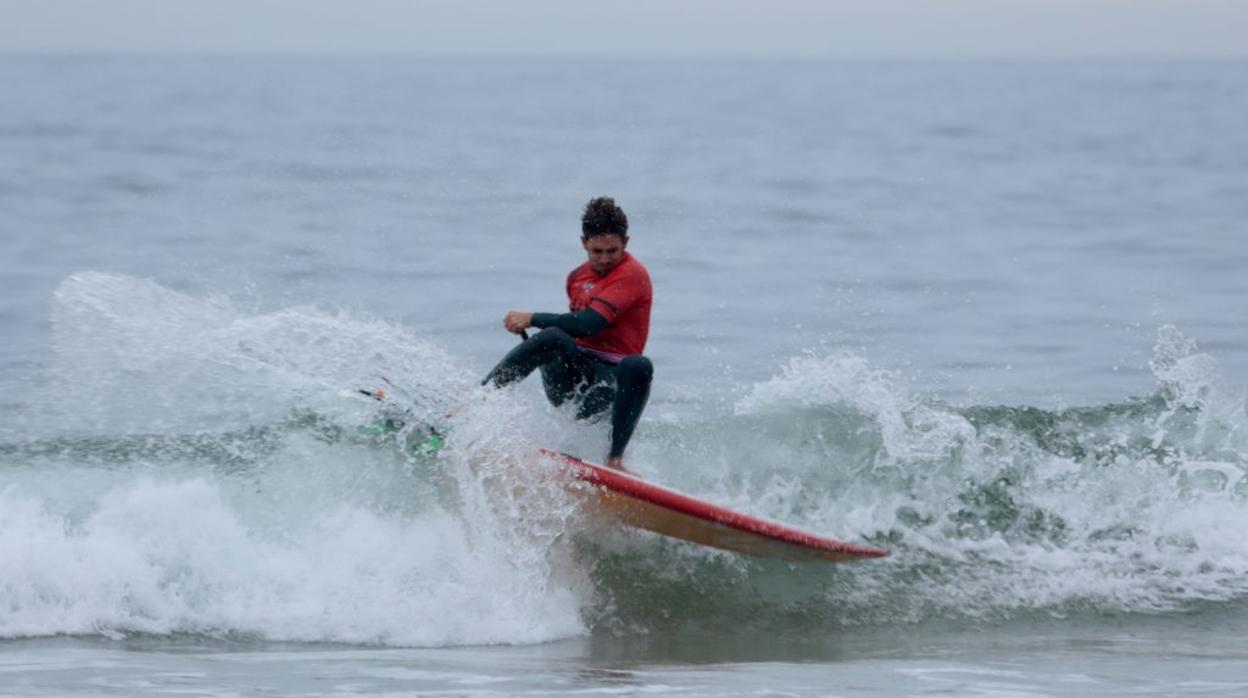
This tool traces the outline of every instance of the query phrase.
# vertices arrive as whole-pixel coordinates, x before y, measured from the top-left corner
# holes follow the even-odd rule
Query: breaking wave
[[[86,272],[68,278],[55,293],[52,385],[0,439],[0,581],[0,637],[82,634],[178,633],[429,646],[537,642],[586,633],[643,633],[659,628],[748,626],[801,635],[839,627],[955,619],[977,622],[1036,614],[1168,613],[1198,604],[1240,603],[1248,591],[1244,401],[1225,395],[1215,361],[1174,327],[1161,327],[1151,366],[1158,382],[1153,394],[1104,405],[1054,410],[1025,406],[955,406],[908,393],[898,377],[854,353],[795,356],[774,378],[754,386],[730,413],[647,422],[634,441],[629,463],[646,477],[710,500],[821,533],[889,548],[890,559],[838,566],[751,559],[595,523],[530,454],[537,443],[594,457],[606,441],[604,424],[578,425],[525,390],[482,392],[473,372],[439,347],[390,323],[306,306],[263,315],[240,311],[224,299],[194,298],[134,277]],[[416,448],[432,424],[445,431],[445,449]],[[370,429],[391,408],[402,409],[401,429]],[[354,391],[385,385],[388,409]]]

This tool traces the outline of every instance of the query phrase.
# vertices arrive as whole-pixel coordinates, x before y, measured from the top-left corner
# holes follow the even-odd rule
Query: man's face
[[[594,272],[600,275],[605,275],[622,261],[623,255],[627,245],[628,239],[618,234],[597,235],[583,239],[583,246],[587,253],[589,263]]]

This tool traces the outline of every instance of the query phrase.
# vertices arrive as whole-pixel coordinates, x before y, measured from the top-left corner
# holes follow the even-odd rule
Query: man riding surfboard
[[[648,399],[654,369],[650,360],[642,355],[647,341],[653,290],[646,268],[625,250],[629,241],[627,216],[610,196],[591,199],[583,212],[581,242],[588,260],[570,272],[566,282],[569,313],[509,311],[503,319],[505,329],[519,335],[530,327],[542,330],[510,351],[482,382],[499,388],[522,380],[538,368],[541,372],[545,394],[555,407],[570,399],[578,406],[577,419],[589,418],[610,409],[612,422],[611,439],[606,466],[621,469],[623,454]]]

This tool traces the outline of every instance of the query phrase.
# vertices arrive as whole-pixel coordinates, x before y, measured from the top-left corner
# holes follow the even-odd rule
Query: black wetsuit
[[[576,344],[573,338],[590,336],[607,327],[607,320],[591,309],[562,314],[538,313],[533,314],[532,326],[544,329],[512,349],[482,382],[501,387],[521,380],[540,367],[547,399],[556,407],[571,399],[579,402],[577,417],[583,419],[599,414],[608,408],[612,408],[611,457],[622,457],[648,399],[654,368],[649,359],[639,353],[626,356],[617,364],[607,361]]]

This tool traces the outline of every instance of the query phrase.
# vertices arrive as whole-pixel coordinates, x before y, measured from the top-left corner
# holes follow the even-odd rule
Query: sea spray
[[[531,385],[500,391],[480,390],[473,372],[434,344],[386,321],[309,307],[254,314],[121,275],[84,273],[69,277],[56,294],[55,390],[43,397],[36,426],[0,443],[1,548],[2,602],[9,608],[0,635],[179,633],[415,645],[536,642],[592,631],[628,633],[683,626],[760,627],[796,637],[829,628],[953,618],[973,622],[1039,614],[1170,612],[1203,603],[1239,603],[1247,591],[1244,401],[1227,396],[1213,360],[1174,328],[1162,328],[1154,355],[1155,392],[1113,403],[1055,410],[1021,405],[954,406],[906,391],[900,376],[855,353],[806,354],[789,360],[776,376],[753,387],[731,413],[705,412],[674,420],[647,419],[630,449],[629,464],[650,479],[717,502],[824,534],[892,549],[890,559],[850,565],[802,565],[743,557],[596,523],[534,452],[539,444],[593,456],[605,443],[606,425],[579,423],[541,399]],[[364,433],[380,406],[354,391],[383,385],[411,421],[395,434]],[[446,448],[433,453],[413,453],[403,431],[430,425],[445,429]]]
[[[75,634],[181,633],[430,646],[544,641],[585,632],[574,583],[552,577],[552,547],[533,523],[524,537],[476,483],[509,465],[496,460],[504,445],[469,436],[435,457],[406,452],[399,438],[379,438],[356,431],[375,415],[375,406],[350,397],[350,388],[387,378],[404,384],[413,423],[425,413],[441,418],[467,383],[465,370],[448,365],[446,355],[384,323],[305,308],[249,316],[220,301],[202,301],[137,278],[84,272],[68,278],[56,294],[58,390],[43,403],[43,429],[2,445],[5,524],[0,535],[2,604],[15,610],[0,622],[0,636]]]
[[[838,536],[858,536],[894,551],[890,560],[818,570],[753,560],[725,568],[706,557],[707,570],[680,585],[684,592],[658,591],[659,584],[622,584],[624,562],[612,561],[601,582],[617,589],[613,611],[631,627],[656,618],[661,625],[705,624],[707,609],[691,601],[713,592],[724,615],[799,630],[808,626],[926,621],[935,618],[998,620],[1022,615],[1175,611],[1200,603],[1237,601],[1247,593],[1248,547],[1237,530],[1248,524],[1243,403],[1220,395],[1214,361],[1172,327],[1161,328],[1153,362],[1159,387],[1153,395],[1108,405],[1060,410],[1005,406],[957,407],[904,392],[891,372],[874,369],[864,357],[846,352],[794,357],[775,378],[757,385],[732,415],[661,430],[652,437],[674,452],[669,459],[684,488],[755,513]],[[656,575],[671,562],[670,544],[654,542],[650,551],[629,553],[626,565]],[[643,445],[646,459],[659,456]]]

